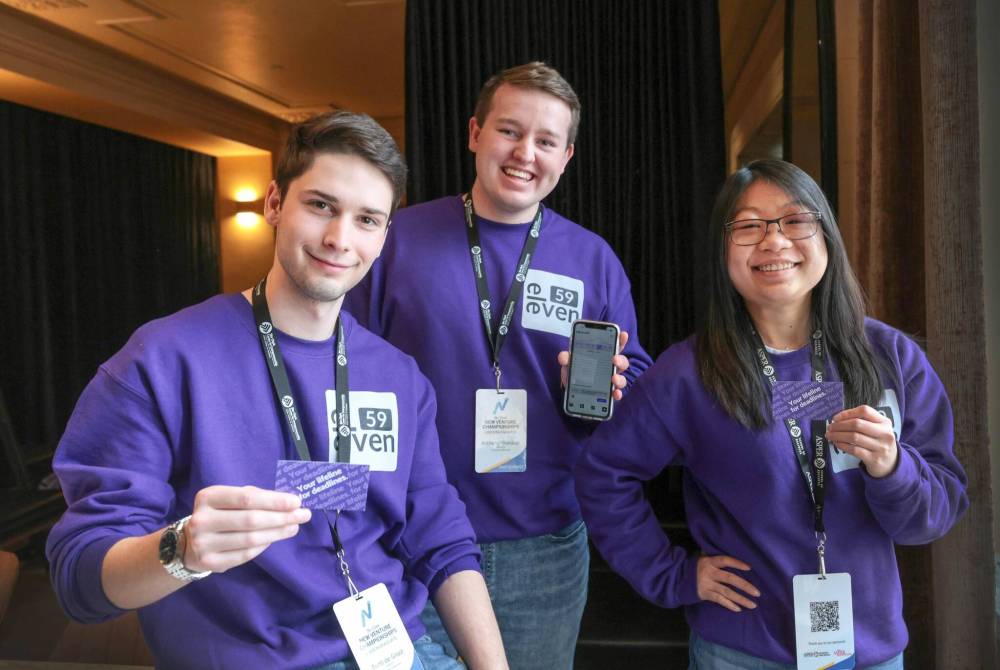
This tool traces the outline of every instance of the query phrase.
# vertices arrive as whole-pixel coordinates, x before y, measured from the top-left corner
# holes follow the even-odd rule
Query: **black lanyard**
[[[312,460],[300,417],[289,383],[287,373],[275,334],[265,295],[266,278],[261,280],[252,292],[253,309],[259,338],[278,402],[282,409],[292,438],[301,460]],[[349,463],[351,454],[348,373],[345,338],[342,323],[338,317],[337,324],[337,340],[335,360],[335,391],[337,398],[337,425],[336,450],[337,462]]]
[[[266,277],[258,283],[252,293],[253,310],[264,357],[267,363],[276,397],[285,417],[291,435],[301,460],[310,461],[311,457],[301,421],[288,380],[287,373],[275,334],[265,295]],[[336,419],[337,427],[336,448],[337,462],[349,464],[351,451],[348,373],[348,364],[346,352],[346,342],[342,322],[338,317],[336,326],[335,391],[337,398],[337,408]],[[350,594],[358,598],[358,590],[353,582],[345,556],[345,550],[337,528],[341,510],[336,510],[336,516],[331,521],[328,509],[325,516],[331,529],[336,554]]]
[[[811,463],[800,423],[795,417],[787,417],[784,422],[807,488],[807,492],[814,507],[814,525],[817,536],[825,533],[823,519],[825,492],[825,472],[827,463],[825,430],[826,426],[825,420],[814,420],[811,425],[814,448],[814,456]],[[813,382],[824,382],[825,373],[824,369],[825,355],[822,331],[818,329],[813,333],[810,359]],[[775,370],[771,362],[764,344],[756,330],[752,330],[756,346],[756,354],[761,372],[772,388],[778,383]]]
[[[543,210],[540,203],[524,244],[498,327],[494,336],[491,303],[477,224],[475,219],[471,194],[465,194],[463,197],[468,238],[480,307],[486,334],[493,356],[493,364],[499,390],[500,367],[499,366],[500,354],[510,327],[516,305],[522,295],[525,280],[540,234]]]

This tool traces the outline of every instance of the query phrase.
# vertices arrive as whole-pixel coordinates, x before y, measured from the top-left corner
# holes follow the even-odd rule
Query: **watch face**
[[[177,553],[178,539],[178,534],[170,528],[162,534],[159,545],[159,561],[165,565],[173,561]]]

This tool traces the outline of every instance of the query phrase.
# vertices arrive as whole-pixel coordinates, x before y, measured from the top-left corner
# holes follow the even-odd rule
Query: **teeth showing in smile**
[[[793,268],[795,264],[791,262],[783,262],[781,263],[776,263],[761,265],[757,267],[758,270],[766,272],[777,271],[789,269]]]
[[[503,172],[508,176],[518,178],[526,181],[530,181],[534,177],[528,172],[511,168],[503,168]]]

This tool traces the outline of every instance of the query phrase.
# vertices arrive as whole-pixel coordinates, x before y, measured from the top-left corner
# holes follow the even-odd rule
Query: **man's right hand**
[[[184,529],[185,539],[183,563],[189,570],[221,573],[252,560],[273,543],[296,535],[300,525],[311,520],[311,510],[301,507],[301,500],[293,494],[262,489],[255,487],[211,486],[199,491],[195,497],[192,515]]]
[[[206,571],[223,572],[253,559],[274,542],[294,536],[299,526],[311,518],[310,509],[302,508],[300,499],[295,495],[251,487],[211,486],[196,493],[193,512],[184,529],[184,545],[183,563],[187,569],[198,572]],[[159,560],[159,543],[163,532],[162,528],[145,535],[122,538],[109,549],[102,564],[101,581],[106,595],[113,604],[124,609],[139,608],[155,602],[188,584],[168,574]]]

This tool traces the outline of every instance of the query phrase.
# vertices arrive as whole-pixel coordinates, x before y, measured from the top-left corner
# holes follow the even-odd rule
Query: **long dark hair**
[[[849,264],[844,244],[828,201],[811,177],[796,166],[780,160],[762,159],[744,166],[728,177],[716,199],[710,218],[710,277],[708,305],[697,333],[696,358],[702,381],[715,395],[726,412],[748,428],[759,429],[770,423],[770,391],[759,370],[754,353],[751,318],[743,299],[732,284],[727,267],[727,240],[724,226],[731,218],[742,195],[754,181],[764,180],[782,189],[808,210],[820,212],[822,233],[826,241],[828,261],[824,275],[812,292],[811,307],[812,327],[822,327],[827,350],[843,381],[847,406],[875,405],[882,391],[874,354],[864,332],[865,302],[862,290]]]

